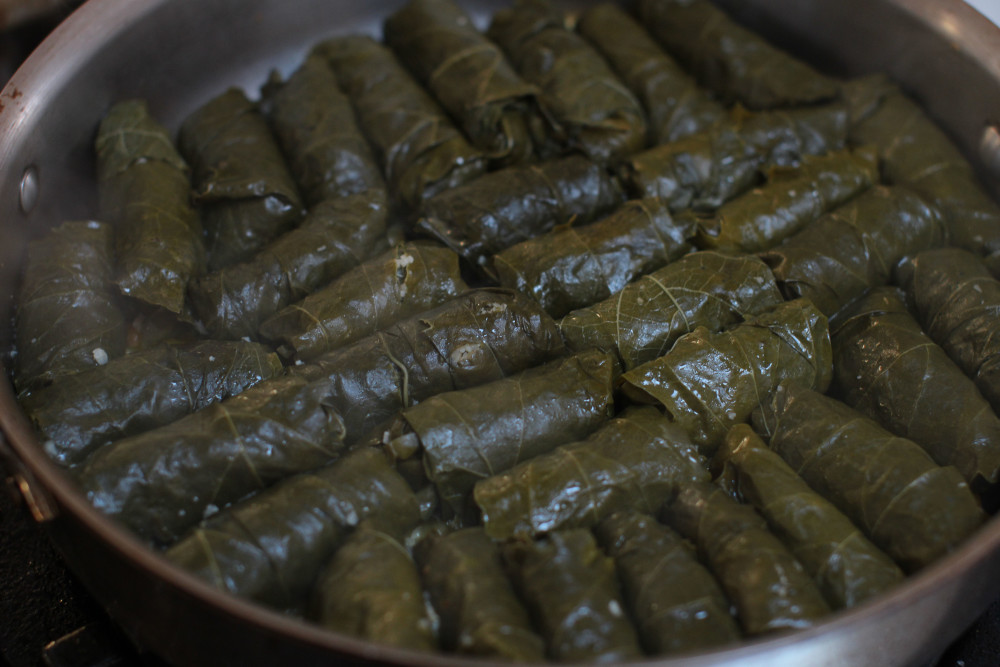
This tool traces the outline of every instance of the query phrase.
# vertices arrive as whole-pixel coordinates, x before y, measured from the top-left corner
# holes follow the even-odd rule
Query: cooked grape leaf
[[[424,200],[442,191],[452,188],[485,172],[486,161],[481,153],[472,147],[436,102],[411,76],[396,59],[390,50],[367,36],[346,36],[327,40],[314,49],[323,56],[335,71],[340,86],[350,98],[366,136],[376,149],[393,197],[411,210],[419,210]]]
[[[631,200],[600,221],[584,226],[572,225],[515,245],[493,256],[492,269],[501,285],[534,297],[553,317],[560,317],[573,310],[599,302],[622,290],[633,279],[680,258],[692,248],[687,241],[694,235],[695,222],[674,220],[660,199]]]
[[[385,184],[371,148],[358,127],[350,101],[339,89],[337,79],[324,57],[312,53],[284,83],[273,77],[263,91],[269,120],[277,140],[288,160],[288,166],[307,204],[313,206],[326,199],[361,193],[371,189],[385,190]]]
[[[648,116],[649,136],[652,144],[665,144],[702,131],[725,119],[726,109],[706,91],[700,88],[684,69],[664,53],[644,28],[616,4],[604,3],[585,8],[578,20],[577,28],[584,37],[595,45],[625,83],[642,103]]]
[[[242,342],[224,342],[207,340],[183,345],[172,345],[135,352],[112,360],[105,365],[59,379],[49,386],[34,393],[23,402],[23,406],[46,440],[45,449],[52,458],[64,465],[78,464],[93,451],[107,442],[163,426],[216,402],[237,394],[257,383],[281,373],[282,365],[277,355],[261,345]]]
[[[569,150],[580,151],[593,160],[604,163],[615,161],[644,147],[647,129],[645,114],[639,102],[628,88],[620,81],[600,54],[582,37],[567,28],[563,15],[546,0],[515,0],[512,6],[495,12],[486,35],[501,46],[522,77],[539,88],[538,102],[550,124],[547,140],[555,145],[550,150],[543,146],[536,146],[537,152],[557,154]]]
[[[295,226],[302,214],[302,205],[298,191],[271,130],[257,108],[239,89],[232,88],[204,104],[182,122],[178,140],[181,153],[193,167],[192,199],[200,207],[206,235],[210,269],[214,270],[249,257],[271,240]]]
[[[453,0],[412,0],[388,17],[384,24],[384,39],[404,63],[459,123],[473,145],[505,164],[529,161],[533,152],[532,132],[537,122],[534,97],[537,90],[520,78],[498,47],[478,31],[472,21]]]
[[[165,556],[171,562],[201,577],[221,590],[284,610],[301,612],[317,575],[353,527],[370,517],[403,530],[419,523],[419,506],[414,494],[380,451],[362,448],[348,454],[333,464],[289,478],[210,517],[166,551]]]
[[[778,246],[760,255],[771,268],[786,298],[807,297],[826,315],[832,315],[868,289],[888,282],[894,265],[908,255],[944,244],[945,231],[940,215],[919,197],[904,188],[876,186],[853,200],[824,215]]]
[[[847,307],[836,319],[832,331],[834,350],[834,382],[845,401],[895,434],[922,445],[939,465],[954,465],[976,491],[1000,480],[1000,421],[973,382],[922,329],[907,309],[897,288],[881,287],[873,290]]]
[[[498,546],[479,528],[469,528],[427,540],[421,547],[422,556],[418,556],[425,587],[440,619],[440,635],[443,647],[458,654],[491,657],[522,662],[541,661],[544,657],[544,642],[534,631],[526,609],[518,599],[506,575]]]
[[[299,302],[286,307],[264,321],[259,328],[261,336],[288,349],[281,350],[302,360],[312,359],[325,352],[345,346],[403,319],[434,307],[456,296],[467,289],[459,270],[458,257],[448,249],[435,245],[411,242],[399,246],[350,270],[325,287],[311,294]]]
[[[641,653],[636,632],[629,619],[619,593],[613,560],[602,553],[589,530],[576,529],[552,533],[537,541],[515,541],[504,544],[505,556],[521,597],[528,607],[547,645],[548,658],[562,662],[619,662],[640,657]]]
[[[954,467],[940,467],[915,443],[892,434],[843,403],[791,382],[782,384],[774,398],[773,406],[763,411],[770,436],[770,446],[818,493],[827,498],[864,530],[868,537],[907,571],[912,572],[934,562],[953,549],[981,525],[985,516],[960,473]]]
[[[285,477],[319,467],[333,460],[342,448],[344,435],[342,419],[327,406],[329,389],[322,383],[310,383],[299,377],[279,376],[160,428],[113,442],[97,451],[77,471],[77,479],[91,505],[128,526],[138,537],[163,545],[171,544],[214,509],[222,508]]]
[[[806,298],[783,303],[727,331],[712,333],[702,327],[680,338],[667,354],[625,373],[621,379],[621,389],[634,400],[656,403],[664,407],[668,416],[683,427],[706,455],[712,456],[733,424],[748,421],[753,411],[766,401],[782,380],[793,379],[824,392],[831,381],[831,348],[827,320]]]
[[[771,529],[791,551],[814,579],[829,604],[835,609],[854,606],[874,597],[901,583],[905,576],[892,559],[867,539],[841,511],[815,491],[753,432],[749,425],[739,424],[730,430],[715,460],[723,467],[721,476],[739,499],[754,506],[766,520]]]
[[[759,260],[750,256],[736,257],[714,252],[701,252],[688,255],[628,285],[618,293],[592,306],[571,312],[560,321],[560,328],[570,349],[579,350],[595,347],[616,353],[626,370],[664,355],[679,337],[701,325],[715,331],[734,324],[749,315],[761,312],[781,302],[782,298],[767,267]]]
[[[111,283],[114,267],[114,234],[111,225],[95,221],[72,221],[57,226],[41,238],[29,242],[17,303],[15,337],[16,354],[13,359],[13,374],[18,391],[22,394],[49,384],[55,379],[100,366],[100,362],[120,356],[125,350],[125,318]]]
[[[819,73],[806,63],[775,47],[759,35],[741,26],[708,0],[639,0],[636,9],[639,19],[659,42],[697,76],[700,82],[730,102],[738,101],[754,109],[815,104],[838,96],[839,88],[835,81]]]
[[[804,156],[798,168],[775,167],[769,170],[767,182],[727,202],[711,214],[700,215],[688,210],[677,215],[679,219],[698,223],[697,245],[702,248],[748,253],[767,249],[791,236],[828,211],[846,202],[879,181],[878,160],[872,151],[860,149],[852,151],[839,151],[820,156]]]
[[[714,648],[737,641],[740,637],[740,631],[729,610],[730,604],[712,574],[696,559],[693,549],[682,537],[647,514],[631,511],[621,511],[606,517],[595,529],[595,534],[607,553],[614,558],[622,589],[646,652],[652,655],[668,654]]]
[[[491,537],[502,539],[514,536],[529,536],[566,528],[591,527],[613,512],[626,509],[654,513],[686,482],[710,480],[707,465],[685,433],[653,407],[636,407],[627,410],[598,429],[585,440],[560,446],[552,451],[521,462],[511,469],[476,483],[473,495],[481,514],[484,529]]]
[[[257,338],[260,323],[287,306],[326,286],[330,282],[384,249],[388,209],[383,191],[377,189],[321,202],[312,208],[298,227],[282,235],[244,262],[232,264],[195,280],[189,287],[189,297],[193,310],[210,333],[221,338]]]
[[[766,522],[749,506],[736,502],[717,486],[705,482],[687,485],[664,510],[667,523],[696,544],[699,552],[736,608],[740,623],[746,635],[757,635],[772,632],[810,627],[831,611],[821,593],[801,564],[773,533],[768,530]]]

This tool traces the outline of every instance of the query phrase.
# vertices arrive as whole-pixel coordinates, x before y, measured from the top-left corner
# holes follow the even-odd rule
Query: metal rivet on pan
[[[981,137],[979,147],[980,157],[991,176],[1000,179],[1000,126],[994,125],[990,125],[984,131]]]
[[[23,174],[20,185],[19,194],[20,208],[25,213],[30,213],[37,203],[39,192],[39,184],[38,169],[33,165],[26,167]]]

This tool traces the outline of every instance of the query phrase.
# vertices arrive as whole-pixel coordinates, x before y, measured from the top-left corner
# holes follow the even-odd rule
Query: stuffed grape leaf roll
[[[330,465],[286,479],[209,517],[164,553],[168,560],[211,583],[221,590],[283,610],[298,612],[303,610],[315,578],[353,527],[371,516],[404,530],[420,522],[419,503],[410,488],[381,452],[371,449],[362,449],[350,453]]]
[[[349,346],[322,355],[293,370],[312,379],[325,378],[332,388],[330,403],[343,417],[348,441],[354,442],[399,412],[436,394],[470,387],[499,379],[550,360],[563,352],[564,347],[555,322],[531,300],[516,293],[491,289],[482,289],[468,292],[440,306],[375,333]]]
[[[409,210],[419,210],[424,200],[442,191],[452,188],[485,172],[487,163],[481,152],[473,148],[436,102],[411,76],[390,50],[369,37],[357,35],[330,39],[316,47],[315,52],[325,58],[335,73],[340,87],[350,98],[362,129],[376,150],[393,198]]]
[[[955,548],[981,525],[985,517],[963,476],[953,467],[940,467],[914,442],[891,434],[876,423],[837,400],[791,382],[780,385],[771,404],[760,414],[770,434],[770,447],[818,493],[830,500],[906,571],[913,572],[935,561]]]
[[[527,610],[518,599],[506,574],[498,545],[479,528],[468,528],[445,535],[428,538],[417,551],[424,584],[434,608],[440,619],[440,637],[443,649],[462,655],[489,657],[524,662],[543,661],[545,653],[543,640],[534,632]]]
[[[172,543],[207,515],[288,476],[327,464],[343,449],[343,422],[328,406],[329,388],[323,383],[310,383],[299,377],[284,375],[272,379],[158,429],[118,440],[97,451],[77,470],[77,480],[92,506],[121,522],[142,538],[164,546]]]
[[[439,394],[403,411],[402,418],[419,442],[428,479],[436,486],[440,498],[459,516],[463,515],[467,496],[477,481],[497,474],[561,444],[584,438],[609,418],[613,409],[612,382],[616,364],[609,355],[596,351],[589,351],[527,370],[511,377],[468,389]]]
[[[698,223],[697,245],[702,248],[748,253],[767,249],[791,236],[828,211],[841,205],[878,182],[878,161],[873,152],[865,150],[831,152],[822,156],[804,156],[798,168],[776,167],[769,170],[767,182],[727,202],[711,214],[703,215],[690,211],[679,214],[679,218]]]
[[[515,541],[505,545],[505,556],[517,587],[546,643],[548,658],[562,662],[618,662],[641,657],[637,634],[629,619],[618,589],[614,562],[601,551],[589,530],[576,529],[552,533],[536,541]]]
[[[983,256],[1000,250],[1000,208],[982,188],[971,165],[947,136],[918,105],[897,88],[885,92],[878,107],[851,131],[852,142],[874,145],[879,152],[884,178],[888,183],[908,186],[941,211],[948,228],[951,243]]]
[[[632,407],[602,426],[585,440],[559,446],[554,450],[519,463],[514,468],[476,483],[473,494],[485,530],[491,537],[502,539],[514,536],[529,536],[566,528],[591,527],[613,512],[626,509],[654,513],[686,482],[710,480],[707,464],[684,432],[653,407]]]
[[[577,29],[588,40],[593,43],[643,105],[647,114],[650,144],[665,144],[702,131],[725,119],[726,109],[706,91],[700,88],[690,76],[671,58],[665,54],[644,28],[616,4],[602,3],[586,8],[578,18]]]
[[[874,597],[901,583],[905,575],[892,559],[868,540],[856,526],[830,502],[817,493],[777,454],[769,449],[747,423],[732,427],[716,457],[722,468],[721,477],[737,498],[752,505],[766,520],[771,529],[785,544],[814,579],[831,607],[835,609],[854,606]]]
[[[645,114],[639,102],[632,93],[617,77],[602,57],[584,38],[567,28],[563,14],[546,0],[515,0],[512,6],[495,12],[487,36],[501,46],[523,78],[539,88],[538,101],[546,117],[552,120],[549,141],[554,144],[550,152],[543,146],[537,147],[538,152],[556,154],[567,149],[581,152],[593,160],[603,163],[613,162],[644,147],[647,130]]]
[[[727,120],[673,142],[645,150],[625,160],[618,168],[631,197],[659,197],[666,200],[673,211],[689,208],[712,210],[754,185],[760,178],[761,172],[773,166],[794,166],[806,155],[819,155],[845,147],[848,127],[848,115],[845,105],[835,104],[783,111],[750,113],[740,109],[733,110]]]
[[[713,576],[697,559],[691,546],[679,535],[647,514],[631,511],[619,511],[605,518],[595,529],[597,539],[608,554],[614,558],[624,597],[635,621],[645,651],[652,656],[708,649],[732,643],[740,639],[740,631],[729,610],[730,604]]]
[[[291,228],[300,220],[302,204],[297,188],[269,126],[254,104],[238,89],[232,88],[203,105],[182,122],[178,140],[181,152],[193,167],[193,200],[200,208],[206,235],[210,269],[217,269],[234,262],[245,260],[270,241]]]
[[[323,201],[310,209],[299,226],[279,237],[246,261],[230,265],[194,280],[188,288],[192,308],[210,334],[220,338],[257,338],[259,325],[266,319],[292,303],[299,301],[384,249],[388,209],[383,190],[373,189],[360,193]]]
[[[823,392],[830,384],[832,369],[832,353],[827,319],[806,298],[780,304],[769,311],[751,318],[730,330],[714,334],[702,327],[680,338],[667,354],[625,373],[621,379],[622,391],[634,400],[662,405],[668,416],[683,427],[706,455],[713,455],[733,425],[748,421],[753,411],[762,404],[784,379],[794,379]]]
[[[384,35],[387,43],[460,125],[473,144],[493,159],[507,165],[529,161],[534,153],[532,132],[537,132],[536,89],[521,79],[498,47],[478,31],[472,21],[453,0],[411,0],[385,20]]]
[[[1000,282],[995,279],[979,257],[968,251],[956,248],[945,248],[926,251],[904,261],[897,269],[897,273],[908,294],[908,301],[912,303],[924,330],[974,381],[995,412],[1000,412]]]
[[[581,156],[571,156],[534,165],[510,167],[484,175],[475,180],[437,195],[427,202],[417,226],[420,230],[438,239],[475,266],[486,268],[489,256],[568,222],[586,223],[607,214],[622,203],[622,195],[618,186],[609,173],[599,165]]]
[[[616,294],[592,306],[571,312],[560,321],[560,329],[570,349],[579,350],[595,347],[616,353],[626,370],[659,357],[667,352],[678,338],[700,326],[713,330],[720,330],[781,303],[782,299],[770,272],[761,261],[751,256],[738,257],[707,251],[688,255],[629,284]]]
[[[95,368],[124,353],[126,333],[125,318],[112,286],[114,267],[114,232],[109,224],[93,221],[73,221],[61,224],[40,238],[29,242],[16,311],[15,343],[16,354],[13,358],[13,375],[17,389],[22,395],[50,383],[55,379]]]
[[[698,483],[686,486],[664,510],[667,523],[696,544],[699,552],[736,608],[740,624],[747,635],[757,635],[772,632],[810,627],[831,611],[821,593],[801,564],[773,533],[768,530],[766,522],[749,506],[736,502],[722,489],[712,484]]]
[[[819,73],[806,63],[775,47],[759,35],[741,26],[708,0],[639,0],[636,9],[639,19],[662,45],[696,75],[700,82],[730,102],[740,102],[753,109],[807,105],[830,100],[838,95],[839,87],[835,81]]]
[[[345,346],[405,318],[432,308],[453,298],[468,288],[460,275],[458,258],[452,251],[433,244],[410,242],[399,246],[350,270],[325,287],[282,309],[264,321],[259,328],[261,336],[280,345],[283,353],[301,360],[311,359],[325,352]]]
[[[288,167],[296,182],[307,206],[313,206],[324,200],[356,194],[372,189],[385,190],[385,183],[373,152],[357,124],[350,101],[339,89],[337,79],[324,57],[315,53],[308,56],[295,72],[284,82],[274,75],[263,90],[268,120],[288,162]]]
[[[283,370],[279,356],[263,346],[251,343],[207,340],[189,344],[164,346],[136,352],[109,361],[106,365],[63,378],[24,399],[23,407],[44,436],[46,452],[59,463],[69,465],[80,463],[93,451],[108,442],[163,426],[279,374]]]
[[[584,226],[571,225],[515,245],[492,257],[492,269],[501,285],[532,296],[554,317],[561,317],[573,310],[599,302],[622,290],[633,279],[678,259],[692,249],[688,241],[695,234],[695,223],[691,220],[680,221],[672,218],[664,203],[656,198],[630,201],[600,221]]]
[[[114,105],[101,122],[95,143],[97,159],[99,206],[102,218],[113,224],[117,259],[114,280],[124,295],[180,315],[184,309],[185,291],[189,280],[204,270],[205,252],[202,242],[202,227],[197,213],[189,203],[190,185],[187,164],[174,147],[167,130],[152,118],[144,101],[128,100]]]
[[[939,465],[954,465],[977,492],[1000,480],[1000,421],[973,382],[922,329],[907,309],[898,288],[883,287],[874,289],[850,305],[836,318],[832,332],[834,355],[834,382],[845,401],[895,434],[912,440],[922,446]]]
[[[945,244],[946,233],[939,213],[918,196],[905,188],[876,186],[856,198],[824,215],[784,242],[760,255],[771,268],[786,298],[807,297],[826,315],[832,315],[868,289],[889,282],[894,265],[908,255]]]
[[[314,592],[314,618],[322,627],[394,647],[431,651],[437,648],[434,626],[427,614],[419,572],[409,553],[396,536],[381,529],[379,525],[368,521],[359,526],[336,552],[317,580]]]

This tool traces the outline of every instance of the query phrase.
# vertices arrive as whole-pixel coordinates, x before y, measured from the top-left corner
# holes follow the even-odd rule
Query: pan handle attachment
[[[40,524],[49,522],[56,518],[59,513],[57,505],[52,497],[36,479],[29,469],[25,466],[10,447],[4,434],[0,430],[0,464],[7,473],[8,480],[18,491],[35,521]]]
[[[1000,180],[1000,123],[992,123],[985,128],[980,138],[979,151],[981,160],[992,178]]]

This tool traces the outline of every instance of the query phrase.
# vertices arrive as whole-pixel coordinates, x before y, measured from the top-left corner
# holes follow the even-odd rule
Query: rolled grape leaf
[[[736,497],[754,506],[766,520],[771,529],[791,551],[816,582],[828,603],[835,609],[855,606],[886,591],[902,582],[904,574],[890,557],[869,541],[855,525],[830,502],[816,492],[753,432],[749,425],[739,424],[731,429],[715,459],[723,466],[722,479],[728,480]]]
[[[590,531],[577,529],[552,533],[537,541],[515,541],[505,545],[505,556],[521,597],[528,607],[546,643],[549,659],[562,662],[619,662],[642,656],[635,629],[628,617],[618,589],[613,560],[602,553]]]
[[[560,317],[575,309],[582,308],[606,299],[623,289],[633,279],[680,258],[692,248],[687,241],[694,235],[695,223],[689,219],[682,223],[674,220],[660,199],[645,199],[627,202],[613,213],[599,221],[582,227],[572,225],[515,245],[492,257],[492,269],[502,285],[532,296],[554,317]]]
[[[776,393],[771,407],[762,413],[770,433],[770,447],[817,492],[832,502],[866,533],[869,538],[909,573],[932,563],[955,548],[981,525],[986,517],[961,474],[954,467],[940,467],[914,442],[895,436],[843,403],[793,383],[784,383]]]
[[[533,152],[532,132],[537,122],[534,97],[537,91],[517,74],[499,48],[478,31],[472,21],[453,0],[412,0],[388,17],[384,25],[385,40],[405,64],[458,122],[473,144],[492,158],[508,165],[530,160]]]
[[[200,208],[206,233],[210,269],[214,270],[235,262],[245,260],[270,241],[294,226],[301,218],[302,204],[297,188],[275,139],[263,116],[239,89],[232,88],[208,102],[185,119],[181,126],[178,140],[181,152],[193,167],[193,199]]]
[[[193,281],[188,290],[193,310],[210,333],[221,338],[257,338],[259,324],[286,306],[303,299],[380,251],[385,245],[386,220],[388,212],[383,190],[373,189],[361,193],[323,201],[311,209],[299,226],[281,236],[246,261],[230,265]]]
[[[385,183],[373,152],[358,127],[350,101],[339,89],[337,78],[322,55],[312,53],[284,83],[275,77],[264,87],[267,115],[277,140],[288,160],[288,166],[308,206],[313,206],[324,200],[356,194],[372,189],[385,190]]]
[[[434,538],[421,545],[422,556],[418,557],[425,586],[440,621],[440,636],[443,649],[460,654],[496,658],[524,662],[541,662],[545,656],[543,640],[533,630],[527,611],[518,599],[506,575],[497,545],[479,528],[469,528]]]
[[[762,172],[773,166],[795,166],[806,155],[819,155],[844,148],[848,129],[848,114],[845,105],[837,104],[783,111],[750,113],[738,108],[731,112],[727,121],[717,123],[701,132],[639,153],[624,161],[618,168],[631,197],[661,197],[674,211],[688,208],[712,210],[759,182]]]
[[[713,252],[699,252],[684,257],[628,285],[618,293],[592,306],[571,312],[560,321],[560,329],[570,349],[579,350],[595,347],[616,353],[626,370],[660,357],[667,352],[678,338],[700,326],[713,330],[720,330],[740,321],[749,315],[762,312],[783,301],[770,272],[760,260],[749,256],[735,257]]]
[[[367,36],[347,36],[326,40],[314,50],[325,59],[335,72],[341,88],[349,97],[357,114],[359,124],[376,150],[393,198],[409,210],[419,210],[424,200],[442,191],[452,188],[485,172],[486,161],[481,153],[472,147],[436,102],[412,77],[396,59],[390,50]]]
[[[317,580],[314,593],[314,618],[323,627],[378,643],[396,647],[429,651],[438,648],[432,623],[427,615],[419,573],[406,548],[392,535],[366,522],[353,532],[336,552]]]
[[[785,298],[807,297],[826,315],[832,315],[868,289],[888,282],[894,265],[908,255],[945,244],[945,231],[940,215],[915,194],[903,188],[876,186],[853,200],[824,215],[777,247],[762,253],[761,257],[772,269]]]
[[[419,523],[419,505],[414,494],[381,452],[369,448],[350,453],[331,465],[289,478],[210,517],[165,552],[168,560],[206,580],[221,590],[283,610],[302,612],[317,575],[352,528],[369,517],[377,517],[378,522],[398,526],[400,531]]]
[[[710,480],[706,463],[685,433],[655,409],[647,406],[631,408],[602,426],[585,440],[561,446],[552,451],[522,462],[509,470],[476,483],[473,494],[485,530],[491,537],[502,539],[514,536],[530,536],[561,529],[594,526],[604,517],[620,510],[636,510],[654,514],[686,482]]]
[[[325,352],[345,346],[405,318],[432,308],[456,296],[467,289],[459,270],[458,257],[448,249],[425,243],[406,243],[363,263],[299,302],[286,307],[264,321],[259,328],[261,336],[285,347],[282,351],[301,360],[311,359]]]
[[[144,303],[163,308],[177,315],[183,311],[185,292],[188,281],[203,270],[205,261],[201,225],[197,214],[189,202],[190,187],[187,164],[174,148],[167,130],[151,118],[145,101],[129,100],[115,105],[102,120],[95,143],[97,158],[99,206],[102,218],[112,223],[115,230],[115,249],[117,260],[114,280],[123,293]]]
[[[14,380],[18,390],[23,394],[51,383],[54,379],[95,368],[124,353],[125,345],[125,319],[111,283],[114,269],[114,232],[110,225],[95,221],[74,221],[61,224],[41,238],[29,242],[16,310],[15,342],[16,354],[13,359]]]
[[[910,187],[941,211],[947,224],[951,243],[984,256],[1000,249],[1000,208],[983,189],[971,165],[947,136],[926,114],[920,106],[897,89],[884,95],[878,107],[852,130],[851,137],[854,142],[875,145],[882,161],[883,175],[887,182]]]
[[[648,118],[648,134],[652,144],[665,144],[707,129],[726,117],[725,108],[703,89],[671,58],[667,56],[641,25],[616,4],[604,3],[585,8],[577,22],[577,30],[600,51],[624,82],[643,104]]]
[[[426,203],[418,228],[441,241],[475,266],[486,268],[488,256],[568,222],[586,223],[608,213],[622,203],[622,194],[609,173],[600,166],[581,156],[572,156],[535,165],[506,168],[486,175],[448,191],[439,194]]]
[[[954,465],[976,491],[1000,481],[1000,421],[973,382],[922,329],[907,309],[897,288],[883,287],[874,289],[850,305],[836,318],[832,333],[834,349],[834,382],[846,402],[896,435],[910,439],[922,446],[939,465]]]
[[[329,389],[324,383],[310,383],[299,377],[279,376],[160,428],[113,442],[94,453],[77,471],[77,479],[88,500],[97,509],[125,524],[142,538],[161,545],[171,544],[207,515],[290,475],[324,466],[337,456],[343,445],[343,422],[327,405]]]
[[[499,379],[545,362],[561,354],[564,349],[556,324],[533,301],[516,293],[498,290],[484,289],[469,292],[436,308],[387,328],[346,347],[319,356],[293,371],[313,379],[324,378],[332,388],[330,403],[344,418],[348,442],[354,442],[399,412],[436,394],[471,387]]]
[[[686,486],[664,511],[667,523],[696,544],[699,552],[736,608],[740,623],[747,636],[810,627],[831,611],[820,591],[802,565],[768,528],[766,522],[750,506],[735,502],[723,489],[711,484],[699,483]]]
[[[612,385],[615,363],[609,355],[595,351],[589,351],[528,370],[514,376],[469,389],[439,394],[402,412],[402,417],[420,441],[427,476],[435,485],[442,500],[458,515],[462,515],[466,497],[478,480],[495,475],[527,459],[551,450],[561,444],[584,438],[608,419],[613,409]]]
[[[831,381],[832,354],[827,319],[806,298],[783,303],[729,330],[714,334],[701,327],[679,339],[667,354],[625,373],[621,378],[622,390],[632,399],[662,405],[669,417],[682,426],[705,455],[713,455],[733,425],[748,421],[753,411],[766,401],[782,380],[793,379],[824,392]]]
[[[647,514],[631,511],[621,511],[608,516],[595,529],[596,537],[608,554],[614,558],[624,597],[635,621],[644,649],[648,654],[659,655],[709,649],[732,643],[740,639],[740,631],[729,610],[730,604],[713,576],[696,558],[689,544],[673,531]]]
[[[729,102],[740,102],[753,110],[814,104],[832,99],[838,95],[839,87],[835,81],[821,74],[804,62],[777,48],[755,33],[741,26],[708,0],[639,0],[636,9],[639,19],[661,44],[695,74],[699,81]]]
[[[581,152],[593,160],[605,163],[617,160],[644,147],[647,130],[645,114],[639,102],[628,88],[620,81],[600,54],[582,37],[567,28],[563,14],[545,0],[515,0],[513,5],[494,14],[487,35],[502,47],[522,77],[539,88],[538,100],[547,118],[553,120],[549,138],[555,145],[551,152],[555,154],[569,149]],[[539,145],[538,150],[544,154],[546,150]]]
[[[846,202],[879,181],[878,160],[872,151],[861,149],[853,151],[839,151],[820,156],[804,156],[798,168],[771,168],[766,183],[731,200],[711,214],[701,216],[691,211],[679,214],[678,218],[698,223],[698,233],[696,242],[699,247],[736,252],[751,253],[767,249],[791,236],[828,211]]]
[[[970,252],[955,248],[924,251],[897,267],[897,273],[908,294],[908,301],[913,304],[923,329],[972,379],[995,412],[1000,412],[1000,282],[995,279],[980,258]]]
[[[46,452],[60,464],[70,465],[79,463],[93,451],[108,442],[163,426],[216,402],[237,394],[259,382],[275,376],[283,370],[279,357],[265,347],[253,343],[204,341],[186,345],[166,346],[137,352],[111,360],[106,365],[63,378],[34,393],[23,402],[23,407],[44,436]]]

